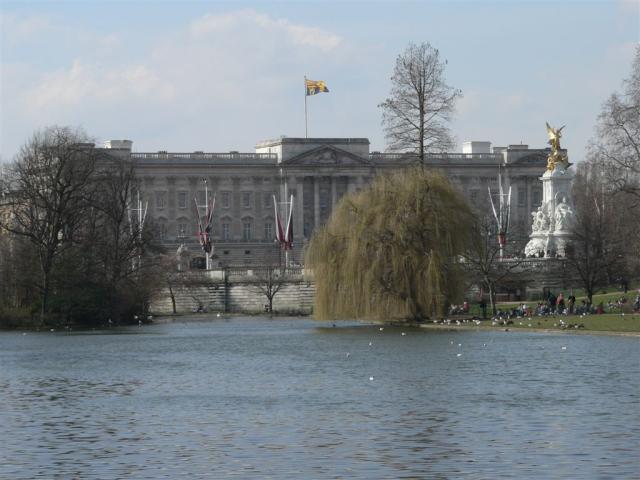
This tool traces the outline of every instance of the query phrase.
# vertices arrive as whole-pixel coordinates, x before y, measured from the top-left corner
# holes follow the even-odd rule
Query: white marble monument
[[[571,187],[574,174],[569,168],[571,165],[568,161],[567,155],[561,152],[560,141],[562,128],[555,130],[547,124],[547,130],[550,138],[551,152],[548,157],[547,169],[540,179],[543,183],[543,200],[541,205],[536,211],[532,212],[533,221],[530,239],[525,248],[525,257],[543,257],[548,258],[565,257],[570,240],[570,230],[574,220],[574,213],[571,200]]]

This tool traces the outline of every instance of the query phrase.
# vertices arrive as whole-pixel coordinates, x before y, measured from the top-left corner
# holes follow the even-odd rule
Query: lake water
[[[240,318],[199,323],[177,323],[90,332],[0,332],[0,479],[293,478],[358,478],[519,479],[640,478],[640,338],[634,337],[507,332],[449,331],[402,329],[340,322],[337,326],[305,319]]]

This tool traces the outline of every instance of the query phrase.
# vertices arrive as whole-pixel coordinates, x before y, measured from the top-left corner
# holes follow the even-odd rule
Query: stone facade
[[[370,152],[368,138],[283,138],[259,143],[254,153],[170,153],[163,151],[152,153],[133,152],[131,142],[112,140],[105,145],[111,154],[129,158],[135,166],[143,199],[148,202],[149,216],[160,239],[169,251],[176,251],[181,244],[185,245],[194,261],[192,265],[203,263],[204,258],[196,239],[196,217],[194,198],[204,204],[204,178],[208,189],[217,195],[213,224],[213,238],[215,249],[213,269],[230,265],[255,265],[280,262],[281,252],[274,242],[274,221],[273,194],[279,202],[293,195],[294,263],[301,263],[303,250],[314,229],[326,222],[339,199],[346,193],[359,190],[369,183],[376,174],[417,164],[413,155]],[[549,149],[530,149],[525,144],[491,148],[490,142],[469,142],[464,144],[464,153],[429,154],[426,160],[427,168],[441,169],[477,208],[488,208],[488,187],[497,195],[499,172],[507,187],[512,186],[511,239],[526,241],[531,231],[530,215],[542,203],[542,186],[538,173],[544,169]]]

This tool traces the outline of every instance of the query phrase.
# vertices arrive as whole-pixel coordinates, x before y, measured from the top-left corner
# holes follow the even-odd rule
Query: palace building
[[[204,256],[197,239],[197,216],[194,198],[202,206],[205,202],[205,185],[209,195],[215,194],[216,201],[213,217],[213,268],[235,265],[249,266],[282,261],[282,254],[275,240],[274,194],[279,203],[293,195],[293,224],[294,244],[292,256],[293,263],[301,263],[303,250],[314,229],[326,222],[336,202],[346,193],[360,190],[379,173],[417,164],[413,155],[372,152],[367,138],[282,138],[258,143],[253,153],[206,153],[134,152],[130,140],[112,140],[105,143],[107,153],[130,159],[133,163],[139,180],[141,197],[148,206],[148,218],[152,220],[159,239],[169,252],[176,251],[182,244],[188,252],[193,268],[204,265]],[[539,179],[545,168],[549,149],[531,149],[526,145],[510,145],[506,147],[492,147],[490,142],[464,142],[462,153],[429,154],[426,160],[427,168],[441,169],[464,194],[473,206],[490,212],[489,190],[497,197],[499,173],[506,192],[511,186],[511,240],[525,242],[530,232],[531,214],[542,202],[542,185]]]

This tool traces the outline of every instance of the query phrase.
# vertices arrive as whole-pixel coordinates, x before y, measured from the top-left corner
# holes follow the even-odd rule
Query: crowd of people
[[[534,306],[523,303],[511,308],[498,310],[496,317],[501,318],[523,318],[537,316],[562,315],[581,315],[611,313],[623,313],[629,301],[625,294],[615,300],[609,300],[606,304],[600,301],[596,306],[585,299],[577,300],[573,293],[567,297],[561,292],[557,296],[552,293],[548,294],[546,300],[539,302]],[[452,315],[463,315],[469,313],[469,304],[466,300],[462,305],[452,305],[449,312]],[[631,306],[633,312],[640,313],[640,289],[637,294]],[[480,298],[479,305],[483,318],[487,318],[487,304],[485,298]]]

